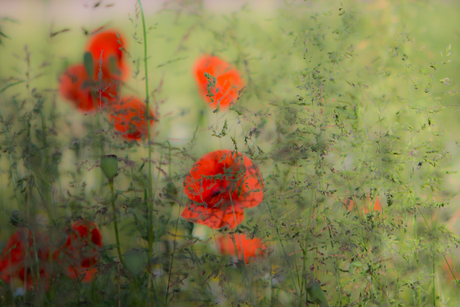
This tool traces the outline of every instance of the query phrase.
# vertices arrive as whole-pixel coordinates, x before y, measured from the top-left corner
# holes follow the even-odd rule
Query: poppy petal
[[[244,210],[238,205],[232,206],[228,206],[225,208],[207,208],[203,206],[196,206],[192,204],[188,207],[186,207],[182,213],[182,217],[194,223],[205,225],[213,229],[219,229],[227,226],[232,230],[244,220]]]
[[[185,186],[184,191],[189,198],[194,201],[200,203],[205,203],[211,207],[223,202],[234,201],[247,208],[259,205],[263,198],[263,193],[261,183],[261,177],[256,167],[248,157],[228,150],[221,150],[209,153],[203,156],[200,160],[195,163],[185,181]]]
[[[228,63],[215,56],[206,55],[199,58],[196,62],[194,68],[194,73],[200,94],[212,108],[216,108],[218,104],[223,108],[228,108],[231,104],[235,103],[239,96],[239,92],[245,87],[245,83],[241,77],[239,72]],[[209,74],[214,77],[216,82],[214,86],[208,85],[208,80],[205,75],[205,73]],[[212,92],[213,96],[209,97],[208,88]]]
[[[85,49],[86,51],[90,52],[93,58],[93,62],[96,68],[95,71],[95,79],[97,79],[100,58],[102,57],[102,68],[107,72],[107,77],[123,80],[127,79],[129,76],[129,70],[124,60],[124,54],[122,49],[126,46],[124,37],[117,31],[113,30],[106,30],[96,34],[90,38]]]
[[[100,260],[100,255],[97,247],[102,246],[102,237],[100,232],[95,223],[85,220],[81,220],[74,223],[68,233],[67,239],[63,250],[65,256],[64,260],[67,266],[66,273],[70,278],[75,279],[84,275],[83,281],[88,282],[92,279],[97,271],[93,266]]]
[[[97,269],[93,267],[87,268],[81,268],[70,266],[69,266],[66,273],[70,278],[75,280],[78,278],[82,278],[81,281],[86,282],[91,282],[91,281],[96,275],[98,271]],[[75,272],[77,272],[78,276],[77,276]]]
[[[118,90],[118,83],[114,80],[110,80],[103,76],[101,87],[97,82],[91,82],[83,65],[72,65],[60,76],[60,94],[66,99],[72,102],[76,108],[83,112],[88,112],[94,110],[96,105],[99,103],[99,94],[102,100],[101,104],[105,105],[109,99],[117,98]]]
[[[135,97],[130,97],[128,98],[123,98],[117,101],[113,101],[110,106],[110,119],[114,126],[114,130],[121,134],[126,140],[139,140],[147,135],[148,131],[153,124],[153,119],[147,126],[147,120],[145,119],[146,107],[141,100]],[[150,108],[150,118],[155,116]]]
[[[266,247],[259,238],[249,238],[244,234],[237,233],[233,235],[225,235],[218,238],[219,250],[221,254],[232,255],[236,256],[242,260],[242,255],[244,255],[245,262],[248,263],[256,258],[263,256],[266,250]]]
[[[377,198],[375,201],[374,207],[372,207],[372,205],[369,194],[368,196],[367,194],[367,199],[364,206],[363,205],[362,212],[363,210],[364,214],[368,214],[369,212],[369,208],[372,208],[373,211],[382,211],[382,206],[380,200]],[[354,203],[352,199],[347,199],[345,203],[344,204],[347,208],[347,210],[352,211],[354,207]]]
[[[24,286],[28,289],[32,289],[36,283],[32,276],[31,269],[36,270],[36,267],[27,259],[33,259],[33,240],[31,232],[28,230],[20,229],[11,236],[6,244],[3,252],[0,257],[0,278],[5,282],[10,283],[12,279],[18,279],[24,282]],[[42,286],[45,291],[49,289],[49,265],[46,260],[49,255],[49,251],[48,246],[40,233],[35,236],[36,244],[34,245],[38,247],[37,255],[42,260],[40,263],[39,273]]]
[[[89,111],[94,110],[94,103],[91,94],[90,87],[85,84],[86,79],[88,82],[89,80],[83,65],[75,65],[70,67],[64,72],[60,78],[60,92],[63,97],[73,102],[78,109],[85,112]]]

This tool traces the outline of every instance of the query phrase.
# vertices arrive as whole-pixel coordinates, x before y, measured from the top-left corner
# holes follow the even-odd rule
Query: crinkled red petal
[[[242,259],[242,253],[246,263],[256,258],[263,256],[266,250],[266,247],[259,238],[252,238],[254,239],[247,238],[245,234],[238,233],[233,235],[224,235],[218,239],[219,249],[222,254],[238,256],[238,259]],[[232,236],[234,236],[235,242],[233,241]]]
[[[231,206],[227,206],[223,208],[207,208],[203,206],[199,206],[192,204],[188,207],[186,207],[182,213],[182,217],[194,223],[205,225],[213,229],[219,229],[227,226],[230,229],[234,229],[238,225],[244,220],[244,211],[242,207],[238,205]]]
[[[211,107],[216,108],[218,104],[223,108],[227,108],[236,102],[239,96],[239,92],[245,87],[245,82],[241,77],[239,72],[229,64],[215,56],[204,55],[197,60],[194,67],[194,72],[198,87],[200,93],[206,101]],[[216,78],[216,84],[213,86],[208,85],[208,80],[205,75],[206,72]],[[213,97],[209,97],[208,87],[210,87]]]
[[[114,130],[118,132],[123,138],[130,140],[139,140],[147,135],[148,131],[153,124],[153,120],[151,120],[148,126],[145,116],[146,107],[142,101],[135,97],[127,97],[116,101],[112,101],[109,107],[109,113],[110,119],[114,126]],[[150,108],[150,115],[153,119],[154,114]]]

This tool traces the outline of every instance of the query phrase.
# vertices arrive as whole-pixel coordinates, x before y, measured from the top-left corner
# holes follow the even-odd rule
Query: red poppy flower
[[[103,103],[106,104],[107,100],[116,97],[118,88],[117,83],[106,78],[102,78],[102,87],[96,82],[91,82],[87,74],[83,65],[72,65],[62,75],[60,78],[60,92],[63,97],[69,100],[81,111],[86,112],[94,110],[99,101],[99,90],[102,90],[101,95],[103,99]]]
[[[197,60],[194,67],[194,72],[200,93],[211,107],[216,108],[219,102],[221,108],[228,108],[232,104],[236,102],[239,96],[239,92],[245,87],[245,83],[241,77],[239,72],[228,63],[215,56],[205,55]],[[216,83],[214,86],[208,85],[208,81],[205,75],[206,72],[216,78]],[[214,96],[212,98],[208,96],[208,86],[212,86],[210,89]]]
[[[67,275],[74,279],[78,278],[84,275],[82,280],[85,282],[90,282],[98,270],[93,266],[99,261],[100,257],[98,247],[102,247],[102,237],[100,232],[95,223],[84,220],[81,220],[74,223],[68,233],[64,248],[64,260],[71,263],[67,268]]]
[[[244,259],[246,263],[256,258],[260,257],[264,255],[266,251],[266,247],[259,238],[252,239],[248,238],[243,234],[237,234],[233,235],[226,235],[219,238],[218,239],[219,250],[221,254],[230,255],[236,256],[239,260],[242,260],[244,254]]]
[[[114,126],[115,131],[119,132],[125,139],[132,140],[139,140],[148,133],[149,126],[147,125],[147,121],[145,117],[146,107],[141,100],[135,97],[128,98],[122,98],[120,101],[114,102],[110,105],[110,118]],[[153,113],[150,108],[150,117],[153,118]],[[153,123],[152,119],[150,121],[150,127]]]
[[[231,229],[235,228],[239,224],[244,220],[244,208],[249,208],[259,205],[263,199],[263,195],[261,183],[261,177],[257,168],[248,157],[229,150],[220,150],[206,154],[193,166],[184,183],[185,188],[184,190],[187,195],[193,202],[182,212],[182,216],[189,221],[209,226],[214,229],[218,229],[227,226]]]
[[[366,203],[362,210],[363,210],[365,214],[369,213],[369,208],[373,207],[370,199],[370,196],[368,195]],[[382,207],[381,203],[377,197],[374,206],[372,209],[374,211],[382,211]],[[345,204],[345,205],[349,211],[352,211],[354,206],[353,201],[350,199],[349,198]]]
[[[35,249],[31,232],[27,229],[20,229],[10,237],[0,257],[0,277],[5,283],[10,283],[11,279],[18,279],[24,282],[26,288],[30,290],[37,284],[38,280],[35,274],[37,270],[35,259]],[[43,239],[42,241],[39,235],[36,238],[37,255],[40,260],[40,266],[39,271],[40,279],[40,283],[44,288],[45,291],[49,289],[49,279],[50,275],[47,267],[47,262],[49,255],[49,249],[43,245]]]
[[[96,80],[99,70],[99,61],[102,53],[102,68],[108,73],[107,77],[112,78],[121,79],[123,80],[127,78],[129,73],[128,67],[124,61],[124,54],[122,50],[126,46],[124,38],[117,31],[111,30],[105,30],[107,31],[100,32],[91,37],[87,44],[86,51],[92,54],[95,73],[95,78]]]

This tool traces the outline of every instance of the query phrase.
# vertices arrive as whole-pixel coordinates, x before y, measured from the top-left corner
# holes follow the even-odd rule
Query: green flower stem
[[[173,249],[171,257],[171,261],[169,269],[168,283],[167,283],[165,299],[165,306],[167,306],[168,302],[169,290],[171,282],[171,278],[174,261],[174,259],[176,248],[176,239],[178,228],[179,223],[178,221],[180,217],[180,209],[178,209],[176,225],[174,234],[173,245]],[[174,208],[172,205],[172,209]]]
[[[12,155],[12,151],[8,151],[8,156],[10,164],[11,177],[13,182],[14,190],[18,208],[20,211],[20,202],[19,198],[18,189],[16,189],[17,185],[17,180],[19,180],[19,175],[17,167],[17,164],[13,163]],[[2,103],[0,103],[0,119],[2,123],[6,144],[9,148],[10,146],[10,141],[7,128],[5,124],[5,119],[4,121],[3,113],[1,107]]]
[[[249,278],[249,272],[246,265],[246,260],[244,254],[244,250],[241,238],[241,234],[237,233],[240,245],[241,251],[242,262],[243,266],[242,275],[246,278],[247,286],[250,291],[250,297],[254,306],[257,306],[257,303],[255,299],[254,292],[251,282]],[[233,202],[231,193],[232,192],[228,191],[229,197],[231,203],[233,214],[234,219],[236,224],[236,216]],[[235,236],[233,236],[232,240],[233,240],[235,252],[236,256],[239,261],[239,258]]]
[[[342,297],[341,292],[342,292],[341,287],[342,289],[340,281],[339,272],[337,261],[337,257],[334,257],[334,266],[336,279],[338,290],[340,307],[344,306],[343,305],[342,301]],[[329,234],[330,241],[332,252],[334,253],[338,252],[335,249],[333,241],[332,233],[331,228],[331,223],[329,219],[325,216],[324,215],[324,220],[327,221],[327,225]]]
[[[447,259],[444,254],[442,254],[444,261],[446,264],[458,288],[460,288],[460,282],[456,277],[452,269],[452,268],[448,262]],[[430,232],[432,232],[431,226],[429,224],[419,206],[417,206],[417,209],[422,217],[426,225]]]
[[[433,300],[432,305],[436,307],[436,278],[435,280],[436,274],[436,256],[432,248],[432,255],[433,259],[432,266],[432,281],[433,285],[432,292]]]
[[[284,246],[280,233],[278,226],[276,223],[276,220],[273,214],[271,206],[269,201],[268,198],[265,202],[269,210],[269,213],[272,220],[275,221],[274,224],[277,236],[278,239],[281,245],[284,256],[285,259],[289,269],[291,279],[296,293],[298,298],[300,298],[300,293],[299,291],[292,272],[293,270],[289,261],[288,256],[284,247]],[[265,190],[262,182],[263,182],[258,173],[257,175],[258,181],[262,188],[263,192],[266,192],[263,190]],[[266,195],[266,193],[263,194]]]
[[[27,270],[24,270],[24,279],[22,280],[23,282],[25,293],[26,295],[27,289]],[[35,271],[33,270],[30,271],[32,278],[32,282],[35,289],[38,289],[36,282],[35,275]],[[31,262],[30,261],[30,249],[28,240],[27,239],[26,249],[26,253],[27,261]]]
[[[141,1],[138,0],[139,8],[140,9],[143,28],[144,48],[144,63],[145,77],[146,99],[145,98],[146,106],[146,117],[147,121],[148,157],[148,200],[148,213],[149,223],[148,246],[148,258],[147,279],[149,282],[150,278],[150,260],[152,255],[153,235],[152,237],[151,227],[153,215],[153,208],[152,173],[152,156],[151,137],[151,133],[149,128],[150,114],[149,92],[148,77],[147,45],[146,29],[144,13]],[[147,306],[150,300],[148,295],[148,299]]]
[[[37,281],[39,288],[40,292],[42,289],[42,285],[40,279],[40,264],[38,256],[36,241],[36,237],[35,234],[30,227],[26,227],[31,231],[33,241],[34,251],[35,260],[37,267]]]
[[[117,220],[117,216],[116,212],[115,203],[114,193],[113,180],[109,180],[109,182],[111,190],[111,200],[113,212],[114,218],[113,216],[113,221],[115,232],[116,241],[117,249],[118,256],[120,261],[126,269],[128,267],[126,266],[121,253],[119,236]]]
[[[115,199],[113,183],[113,179],[108,181],[109,182],[111,190],[111,201],[113,212],[113,221],[115,233],[117,249],[117,253],[120,261],[123,266],[133,277],[134,282],[136,287],[139,289],[139,283],[136,277],[126,264],[123,257],[122,256],[119,237],[118,226],[117,221],[117,217],[115,205]]]

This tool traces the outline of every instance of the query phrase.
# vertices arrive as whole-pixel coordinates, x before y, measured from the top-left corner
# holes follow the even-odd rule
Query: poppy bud
[[[113,178],[117,176],[118,174],[118,163],[117,156],[115,155],[106,155],[101,158],[101,162],[100,165],[102,170],[105,175],[109,180],[109,181],[113,181]]]
[[[329,305],[323,290],[321,288],[320,284],[311,278],[309,282],[306,286],[306,291],[308,295],[308,300],[317,304],[321,307],[329,307]]]
[[[22,228],[27,226],[27,219],[25,213],[21,211],[17,210],[13,210],[10,215],[10,223],[14,226],[20,228]]]

